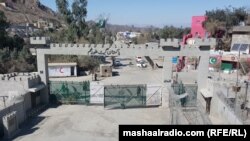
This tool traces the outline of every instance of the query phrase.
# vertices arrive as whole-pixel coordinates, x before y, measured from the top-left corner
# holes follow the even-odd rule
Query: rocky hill
[[[49,8],[43,5],[38,1],[40,0],[0,0],[0,3],[3,3],[3,5],[0,5],[0,10],[4,12],[8,20],[11,24],[16,24],[33,23],[41,19],[49,21],[56,23],[61,23],[61,21],[55,12]]]

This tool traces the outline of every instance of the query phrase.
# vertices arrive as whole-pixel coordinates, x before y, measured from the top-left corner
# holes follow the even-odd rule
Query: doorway
[[[71,69],[71,76],[75,76],[74,72],[74,68],[76,67],[72,66]]]

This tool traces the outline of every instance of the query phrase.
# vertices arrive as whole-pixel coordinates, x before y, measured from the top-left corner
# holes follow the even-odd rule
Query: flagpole
[[[219,67],[220,65],[219,70],[219,80],[221,80],[221,71],[222,59],[223,52],[221,51],[219,52],[220,56],[220,63]]]

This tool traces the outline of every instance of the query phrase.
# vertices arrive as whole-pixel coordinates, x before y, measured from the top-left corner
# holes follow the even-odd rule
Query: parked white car
[[[136,58],[136,62],[141,62],[142,61],[142,57],[138,56]]]
[[[146,68],[148,66],[144,63],[146,62],[141,61],[137,63],[137,67]]]

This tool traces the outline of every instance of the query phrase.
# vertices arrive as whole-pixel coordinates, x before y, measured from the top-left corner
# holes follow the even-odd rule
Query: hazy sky
[[[151,25],[158,26],[170,25],[179,26],[190,26],[191,22],[191,16],[204,15],[206,10],[209,10],[219,8],[223,8],[231,5],[233,7],[250,7],[250,3],[249,0],[88,0],[88,4],[87,9],[88,11],[87,20],[96,20],[100,14],[109,15],[109,22],[113,24],[121,24],[125,25],[126,24],[130,25],[143,26],[147,26]],[[57,10],[55,0],[40,0],[43,4],[53,9],[53,10]],[[74,0],[68,0],[71,2]]]

